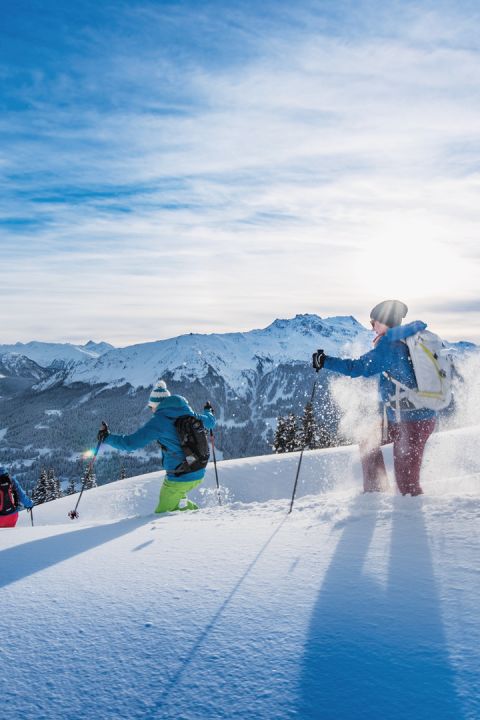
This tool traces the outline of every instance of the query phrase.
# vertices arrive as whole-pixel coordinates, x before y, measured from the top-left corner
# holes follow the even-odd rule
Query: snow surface
[[[15,720],[178,718],[305,719],[472,720],[480,718],[479,528],[480,484],[479,427],[434,435],[428,445],[422,481],[426,494],[417,498],[402,498],[394,493],[362,495],[357,448],[305,452],[294,513],[286,515],[299,454],[230,460],[217,464],[225,505],[217,505],[213,468],[208,469],[204,493],[197,493],[202,509],[198,512],[153,516],[162,473],[155,473],[112,483],[83,494],[78,522],[65,517],[77,499],[74,495],[34,509],[35,528],[23,511],[17,529],[0,531],[2,619],[1,667],[8,668],[9,698],[2,704],[2,719]]]

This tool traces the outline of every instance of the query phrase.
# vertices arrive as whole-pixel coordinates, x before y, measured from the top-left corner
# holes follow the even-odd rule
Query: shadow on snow
[[[406,500],[398,498],[393,512],[388,575],[386,589],[362,571],[376,525],[376,514],[348,523],[343,532],[328,570],[310,621],[300,680],[298,712],[302,720],[317,718],[324,720],[375,718],[428,720],[462,720],[465,716],[456,690],[454,673],[449,657],[427,535],[419,498],[406,514],[401,513]],[[361,495],[352,508],[353,513],[362,501]]]
[[[116,539],[134,530],[149,521],[144,518],[130,519],[115,523],[70,531],[46,538],[31,541],[0,551],[0,565],[2,569],[0,577],[0,588],[22,579],[82,553]]]

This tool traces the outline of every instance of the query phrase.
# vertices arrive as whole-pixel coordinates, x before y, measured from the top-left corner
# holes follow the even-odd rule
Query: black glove
[[[318,352],[313,353],[312,358],[312,364],[314,369],[318,371],[319,370],[323,368],[326,355],[323,350],[324,349],[320,349],[316,351]]]
[[[212,405],[211,405],[210,401],[207,401],[204,406],[204,410],[210,411],[213,415],[214,414],[214,410]]]
[[[109,429],[107,423],[103,421],[102,424],[101,428],[98,433],[97,436],[97,441],[100,443],[104,442],[109,435],[110,434]]]

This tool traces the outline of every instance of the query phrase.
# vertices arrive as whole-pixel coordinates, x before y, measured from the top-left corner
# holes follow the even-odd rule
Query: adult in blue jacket
[[[321,351],[313,354],[313,364],[316,369],[324,368],[353,378],[378,376],[380,400],[385,410],[383,437],[360,444],[360,448],[365,491],[379,491],[387,488],[387,477],[380,445],[384,442],[392,442],[396,483],[402,495],[418,495],[423,492],[420,485],[420,471],[425,445],[435,427],[436,413],[428,409],[416,409],[406,400],[402,400],[397,408],[393,401],[395,394],[395,386],[390,377],[411,388],[416,388],[416,380],[408,348],[405,339],[426,328],[426,324],[418,320],[402,326],[402,321],[408,311],[407,305],[397,300],[386,300],[373,307],[370,316],[372,328],[375,332],[374,349],[357,359],[344,359],[328,356]]]
[[[162,446],[162,465],[167,473],[160,491],[159,502],[155,512],[160,513],[179,510],[199,509],[197,505],[186,497],[189,492],[200,485],[204,478],[206,468],[184,473],[179,476],[175,473],[186,460],[174,422],[179,417],[189,415],[200,419],[207,431],[213,429],[216,421],[210,403],[205,404],[204,413],[198,414],[194,412],[184,397],[170,394],[164,380],[158,380],[150,395],[148,405],[153,414],[152,418],[143,426],[130,435],[112,435],[106,427],[99,430],[98,439],[118,450],[132,452],[156,441]]]
[[[6,468],[0,466],[0,528],[11,527],[15,527],[18,519],[18,507],[19,501],[26,509],[31,509],[34,503],[27,495],[18,481],[12,476],[10,476]]]

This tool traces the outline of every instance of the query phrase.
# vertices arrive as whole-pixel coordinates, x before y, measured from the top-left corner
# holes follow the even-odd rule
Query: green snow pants
[[[187,499],[187,493],[194,489],[203,482],[203,478],[199,480],[187,482],[183,481],[171,481],[166,478],[163,482],[160,492],[159,501],[155,513],[159,513],[170,512],[178,510],[195,510],[199,508],[195,503]],[[181,500],[186,500],[186,504],[182,507],[178,507]]]

